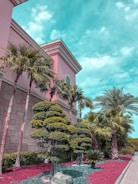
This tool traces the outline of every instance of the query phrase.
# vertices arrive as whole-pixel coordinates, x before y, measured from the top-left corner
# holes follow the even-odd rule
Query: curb
[[[125,168],[122,172],[121,174],[116,181],[115,184],[120,184],[125,175],[125,174],[127,171],[129,167],[133,160],[133,157],[135,156],[133,156],[126,167]]]

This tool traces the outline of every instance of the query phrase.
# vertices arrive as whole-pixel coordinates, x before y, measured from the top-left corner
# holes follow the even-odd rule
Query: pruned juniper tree
[[[52,171],[52,175],[53,175],[57,172],[62,172],[61,170],[60,163],[64,161],[67,154],[70,149],[70,144],[69,131],[68,127],[70,124],[70,122],[68,118],[66,118],[66,114],[65,114],[60,106],[54,102],[46,101],[36,103],[33,107],[33,111],[34,113],[33,118],[30,123],[31,127],[33,128],[33,132],[31,136],[32,138],[36,139],[38,146],[39,146],[45,149],[47,154],[46,156],[52,164],[53,168]]]
[[[73,152],[76,156],[76,161],[78,165],[82,164],[83,162],[83,157],[91,147],[92,143],[91,138],[91,134],[85,123],[79,122],[74,125],[75,129],[75,130],[70,137],[71,141],[71,147],[73,150]]]

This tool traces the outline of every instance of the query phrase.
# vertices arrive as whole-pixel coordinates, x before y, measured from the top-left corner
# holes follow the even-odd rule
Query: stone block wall
[[[8,133],[6,143],[5,152],[7,153],[16,152],[17,150],[18,143],[19,139],[19,134],[23,117],[25,103],[26,95],[27,95],[26,92],[22,91],[23,90],[18,89],[16,94],[12,111],[11,118],[9,124]],[[33,113],[32,110],[32,106],[36,103],[40,101],[40,99],[35,97],[31,95],[30,99],[28,117],[27,124],[25,125],[25,129],[23,141],[22,151],[37,151],[38,149],[35,142],[30,136],[32,129],[29,124],[29,122],[32,118]],[[13,88],[13,87],[5,82],[2,82],[0,93],[0,144],[1,142],[2,135],[3,131],[3,125],[5,118],[8,106],[9,101],[12,94]]]

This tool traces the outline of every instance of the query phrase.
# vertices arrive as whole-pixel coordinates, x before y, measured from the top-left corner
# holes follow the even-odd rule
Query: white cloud
[[[123,8],[125,8],[125,4],[122,2],[120,1],[116,3],[116,7],[120,9]]]
[[[133,0],[134,4],[138,4],[138,0]]]
[[[59,30],[54,29],[51,31],[50,38],[52,40],[54,40],[60,38],[64,38],[65,36],[65,34],[64,33],[59,31]]]
[[[99,34],[106,36],[106,37],[109,36],[109,32],[105,26],[102,26],[99,32]]]
[[[94,58],[86,57],[81,57],[79,60],[83,68],[88,67],[90,69],[92,68],[90,67],[95,68],[103,68],[101,67],[112,65],[116,59],[117,58],[114,58],[108,55],[104,55],[102,56],[98,55],[100,56]]]
[[[133,54],[134,48],[135,47],[123,47],[123,49],[122,47],[120,51],[123,56],[131,56]]]
[[[42,43],[43,42],[44,32],[46,25],[47,21],[48,21],[52,18],[52,14],[47,10],[47,6],[42,6],[38,5],[37,7],[33,8],[32,7],[31,14],[31,18],[32,18],[30,22],[28,22],[27,26],[23,28],[29,33],[27,34],[30,34],[38,43]]]
[[[125,19],[128,21],[137,21],[138,19],[138,10],[136,9],[137,10],[132,10],[130,13],[125,16]]]
[[[115,4],[118,9],[122,9],[126,12],[130,10],[130,6],[128,6],[122,2],[120,1]]]
[[[32,17],[34,17],[35,22],[39,22],[49,20],[52,16],[47,10],[47,6],[38,6],[37,8],[33,8],[32,11]]]

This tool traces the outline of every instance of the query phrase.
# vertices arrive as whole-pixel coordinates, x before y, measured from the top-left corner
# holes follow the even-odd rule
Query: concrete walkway
[[[138,152],[135,152],[135,154],[132,158],[128,165],[124,170],[120,176],[115,183],[116,184],[138,184]]]

